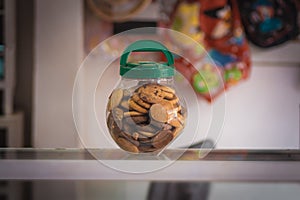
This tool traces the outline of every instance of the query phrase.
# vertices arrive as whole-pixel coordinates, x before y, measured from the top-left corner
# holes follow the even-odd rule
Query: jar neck
[[[174,84],[174,77],[161,78],[155,79],[136,79],[126,78],[122,77],[122,82],[130,82],[134,81],[135,82],[155,83],[166,85],[170,85]]]
[[[149,83],[157,83],[163,85],[173,86],[174,84],[174,77],[170,76],[172,77],[163,78],[149,79],[138,79],[126,78],[122,77],[121,84],[124,87],[132,87],[132,86],[144,84]]]

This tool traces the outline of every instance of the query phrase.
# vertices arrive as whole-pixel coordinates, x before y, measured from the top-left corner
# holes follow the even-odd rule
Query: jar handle
[[[172,54],[165,46],[158,42],[153,40],[139,40],[129,45],[124,51],[120,59],[120,65],[122,66],[126,66],[128,57],[131,52],[162,52],[165,56],[167,60],[167,65],[169,66],[173,66],[174,64],[174,59]]]

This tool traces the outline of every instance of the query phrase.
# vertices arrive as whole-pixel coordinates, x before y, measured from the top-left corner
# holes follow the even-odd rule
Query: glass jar
[[[128,46],[124,51],[120,59],[120,70],[121,80],[118,86],[112,92],[109,98],[106,111],[107,126],[110,134],[113,139],[121,149],[133,153],[141,153],[160,152],[170,144],[176,138],[182,133],[186,123],[187,111],[185,102],[176,89],[174,83],[174,61],[172,53],[163,45],[157,41],[149,40],[139,40]],[[162,52],[167,59],[167,63],[161,63],[150,61],[144,61],[132,63],[127,62],[130,52]]]

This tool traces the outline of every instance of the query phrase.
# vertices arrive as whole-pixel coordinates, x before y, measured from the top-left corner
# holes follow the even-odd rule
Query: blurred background
[[[77,71],[88,54],[102,41],[111,36],[126,30],[143,27],[165,27],[180,31],[199,41],[209,48],[218,48],[217,44],[209,42],[205,27],[196,25],[201,6],[214,11],[206,14],[214,17],[219,16],[218,10],[223,11],[234,6],[237,1],[224,1],[222,7],[216,3],[216,8],[210,8],[210,4],[204,1],[157,1],[120,0],[111,2],[103,0],[0,0],[0,104],[0,143],[1,147],[66,148],[77,148],[82,147],[75,128],[72,112],[72,92]],[[287,6],[294,5],[295,10],[283,10],[277,17],[272,10],[268,10],[264,26],[250,26],[259,18],[249,11],[249,7],[259,10],[263,6],[281,6],[276,1],[265,1],[239,1],[238,7],[242,17],[252,16],[252,21],[245,18],[239,20],[244,30],[244,41],[250,49],[238,49],[245,52],[249,61],[247,76],[234,82],[233,86],[211,102],[199,95],[199,107],[202,116],[210,116],[212,109],[225,109],[225,118],[221,134],[211,138],[216,143],[215,149],[300,149],[300,66],[299,14],[299,1],[287,1]],[[1,181],[0,186],[0,200],[17,199],[146,199],[150,182],[146,181],[31,181]],[[300,183],[226,183],[212,182],[207,199],[288,199],[299,199]],[[181,22],[171,23],[182,2],[190,6],[188,12],[193,14]],[[114,49],[123,48],[125,40],[109,47]],[[146,34],[156,37],[158,33],[139,33],[136,38],[142,38]],[[285,20],[290,21],[294,17],[297,24],[285,24]],[[246,62],[244,58],[237,53],[237,59],[242,57],[239,62]],[[222,33],[222,23],[219,28],[217,34]],[[197,33],[201,31],[203,35],[199,39]],[[187,27],[182,26],[187,22],[192,23]],[[223,99],[226,98],[225,108],[223,108]],[[87,127],[94,126],[85,121]],[[260,28],[264,30],[264,35],[259,32]],[[108,49],[107,54],[115,54]],[[266,36],[266,31],[273,32]],[[187,11],[181,11],[183,16]],[[204,138],[198,137],[198,141]]]

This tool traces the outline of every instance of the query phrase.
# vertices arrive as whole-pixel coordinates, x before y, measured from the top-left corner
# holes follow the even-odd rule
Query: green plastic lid
[[[150,40],[140,40],[133,43],[126,48],[123,53],[120,60],[120,74],[122,77],[139,79],[150,78],[165,78],[174,76],[174,61],[172,53],[168,51],[166,47],[160,43],[156,41]],[[128,56],[132,52],[163,52],[167,59],[167,63],[159,63],[151,61],[146,61],[135,63],[127,63]]]

